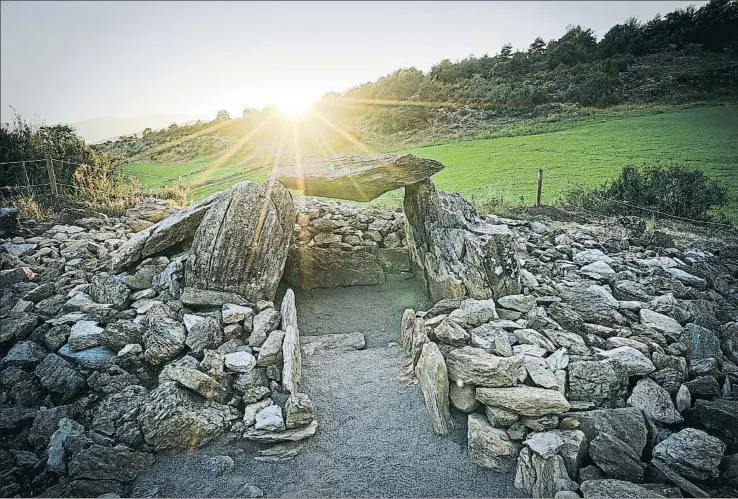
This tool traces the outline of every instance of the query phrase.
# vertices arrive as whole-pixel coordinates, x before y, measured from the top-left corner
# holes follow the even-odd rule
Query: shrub
[[[565,195],[565,201],[570,204],[603,209],[610,212],[621,212],[631,205],[650,209],[663,214],[699,220],[710,218],[708,212],[713,209],[724,207],[728,201],[728,191],[726,186],[713,179],[708,179],[701,170],[680,165],[666,165],[653,164],[640,167],[633,165],[626,165],[614,180],[598,188],[587,189],[580,186],[573,188]]]

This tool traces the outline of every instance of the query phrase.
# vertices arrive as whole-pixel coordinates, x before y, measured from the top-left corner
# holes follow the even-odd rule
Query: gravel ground
[[[503,475],[468,464],[466,445],[466,416],[455,413],[456,431],[444,439],[433,434],[420,391],[404,374],[406,360],[399,346],[387,344],[397,340],[401,313],[405,307],[423,304],[424,299],[414,281],[395,281],[380,287],[360,287],[324,290],[296,296],[302,335],[360,331],[367,336],[367,349],[348,353],[326,352],[303,358],[303,387],[313,400],[319,425],[316,435],[306,441],[304,448],[291,462],[267,463],[254,461],[255,447],[247,442],[217,442],[189,454],[158,457],[151,471],[138,479],[134,494],[142,494],[158,485],[162,496],[190,497],[195,496],[230,497],[247,495],[249,485],[259,486],[267,497],[515,497],[520,495],[513,485],[513,471]],[[219,478],[208,472],[208,458],[221,454],[231,455],[236,464],[233,471]]]

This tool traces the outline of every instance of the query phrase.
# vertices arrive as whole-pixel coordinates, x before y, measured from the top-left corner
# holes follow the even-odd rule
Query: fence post
[[[537,184],[536,207],[539,207],[541,204],[542,181],[543,177],[543,170],[538,168]]]
[[[53,163],[52,157],[48,153],[46,156],[46,163],[49,180],[51,191],[53,196],[58,196],[58,190],[54,168]]]

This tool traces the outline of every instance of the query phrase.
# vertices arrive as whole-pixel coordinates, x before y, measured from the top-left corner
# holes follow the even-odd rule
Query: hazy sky
[[[282,100],[316,99],[329,90],[341,91],[403,67],[414,66],[425,71],[443,58],[458,59],[473,54],[496,53],[505,42],[524,49],[538,35],[546,40],[562,36],[568,23],[593,28],[599,37],[632,14],[643,20],[691,4],[702,6],[702,1],[564,2],[262,2],[24,2],[2,1],[0,40],[2,122],[11,119],[10,104],[26,117],[37,115],[48,122],[73,122],[100,116],[131,117],[155,114],[196,114],[211,118],[220,107],[239,114],[243,107],[258,107]]]

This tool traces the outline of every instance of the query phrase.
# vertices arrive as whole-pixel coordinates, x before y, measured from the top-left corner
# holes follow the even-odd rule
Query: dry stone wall
[[[285,269],[284,279],[292,285],[308,289],[360,285],[383,285],[387,274],[410,274],[409,256],[405,238],[405,219],[402,212],[375,207],[361,207],[355,204],[324,201],[313,197],[295,198],[297,221]]]
[[[682,497],[735,496],[738,489],[738,267],[735,245],[703,240],[676,249],[673,239],[663,232],[644,232],[645,223],[628,216],[621,225],[553,230],[539,222],[508,221],[515,235],[521,265],[522,292],[481,300],[472,298],[442,299],[428,311],[405,310],[399,338],[414,366],[435,433],[446,436],[454,426],[449,410],[468,412],[468,455],[472,464],[495,470],[515,470],[515,486],[531,497]]]
[[[287,460],[300,450],[300,441],[316,433],[311,398],[301,391],[301,361],[300,338],[294,294],[288,289],[279,309],[270,300],[252,300],[230,291],[205,290],[185,286],[183,275],[190,252],[179,245],[193,235],[198,224],[186,221],[191,217],[202,218],[200,207],[177,212],[164,220],[151,202],[130,213],[152,219],[88,217],[69,225],[59,225],[36,237],[0,240],[0,474],[0,496],[71,496],[94,497],[104,494],[128,495],[135,476],[150,467],[154,453],[187,451],[222,437],[264,444],[255,459]],[[165,252],[147,257],[119,258],[157,232],[175,243]],[[218,465],[228,466],[229,457],[220,455]],[[143,227],[146,238],[135,232]]]

